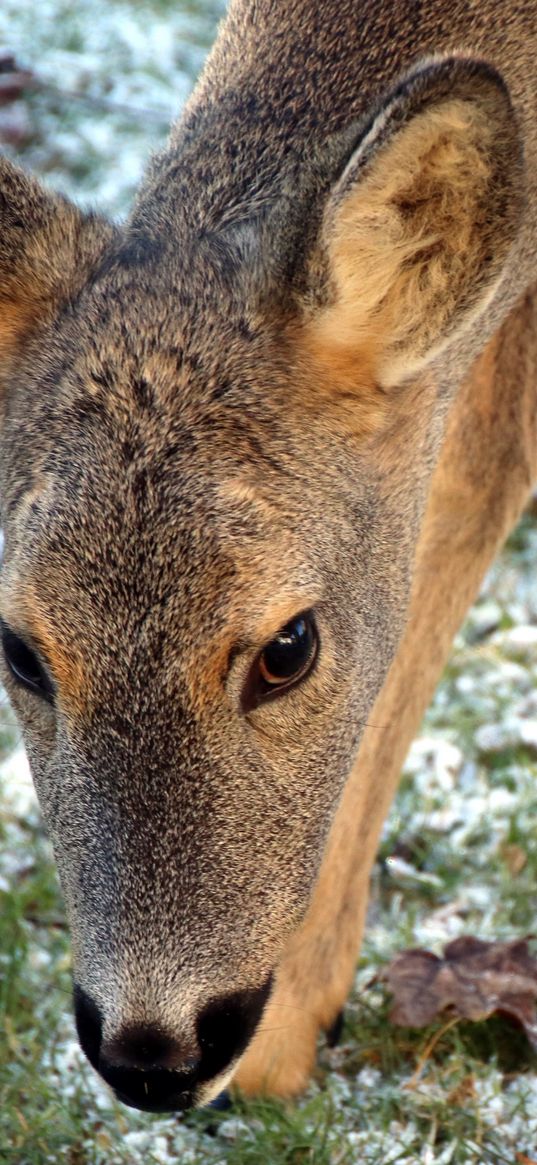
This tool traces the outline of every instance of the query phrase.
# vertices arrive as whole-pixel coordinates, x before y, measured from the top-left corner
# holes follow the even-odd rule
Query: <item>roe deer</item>
[[[72,935],[76,1021],[83,1050],[124,1103],[154,1112],[208,1103],[233,1076],[241,1089],[291,1095],[306,1086],[319,1030],[333,1025],[352,981],[375,847],[402,763],[453,637],[492,557],[522,508],[537,468],[536,343],[537,136],[536,79],[537,3],[383,0],[233,0],[201,79],[164,152],[152,161],[128,222],[118,227],[82,212],[3,159],[0,166],[1,515],[6,540],[0,587],[2,677],[20,721],[44,817],[54,846]]]

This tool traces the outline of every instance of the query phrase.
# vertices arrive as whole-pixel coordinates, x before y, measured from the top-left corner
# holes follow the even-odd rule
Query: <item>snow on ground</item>
[[[19,113],[26,130],[22,143],[25,165],[46,176],[50,183],[84,203],[99,203],[100,209],[123,214],[128,207],[149,155],[164,143],[171,120],[177,116],[188,95],[214,35],[215,26],[224,9],[223,0],[208,0],[204,3],[109,2],[104,0],[39,0],[38,6],[31,0],[2,0],[0,7],[0,44],[15,54],[20,67],[30,68],[49,88],[32,98],[29,109],[6,111],[5,116],[12,121]],[[20,146],[7,149],[15,157],[20,157]]]

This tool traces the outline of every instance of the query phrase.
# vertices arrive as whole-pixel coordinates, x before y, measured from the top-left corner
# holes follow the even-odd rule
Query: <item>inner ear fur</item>
[[[104,220],[92,214],[84,214],[68,200],[44,188],[38,181],[10,163],[6,158],[0,158],[0,376],[36,328],[53,317],[61,305],[78,292],[97,265],[114,234],[114,228]]]
[[[396,90],[385,100],[351,156],[325,207],[318,250],[325,276],[325,304],[312,313],[306,327],[306,341],[311,353],[348,380],[358,363],[377,384],[387,388],[420,371],[486,308],[498,284],[519,222],[522,184],[520,139],[507,90],[500,76],[483,62],[454,57],[426,62],[403,80]]]

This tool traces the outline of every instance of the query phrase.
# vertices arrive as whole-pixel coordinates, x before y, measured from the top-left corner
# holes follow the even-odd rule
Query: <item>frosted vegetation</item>
[[[57,885],[14,720],[4,700],[0,710],[0,1158],[7,1165],[160,1165],[196,1163],[246,1165],[396,1165],[531,1165],[537,1157],[537,1062],[521,1033],[500,1018],[474,1025],[445,1018],[424,1032],[390,1027],[386,991],[373,980],[376,968],[405,946],[421,944],[439,953],[445,941],[463,933],[506,939],[535,930],[537,854],[537,525],[535,513],[528,513],[493,571],[456,642],[448,668],[407,762],[400,793],[387,824],[373,878],[369,927],[341,1045],[333,1051],[321,1048],[318,1074],[299,1105],[237,1102],[230,1113],[164,1119],[135,1113],[116,1104],[78,1052],[70,1012],[69,947]],[[0,42],[37,75],[44,84],[0,112],[0,128],[10,152],[69,194],[119,215],[126,211],[146,156],[164,142],[170,118],[181,108],[211,40],[222,5],[218,2],[107,3],[103,0],[1,0]]]

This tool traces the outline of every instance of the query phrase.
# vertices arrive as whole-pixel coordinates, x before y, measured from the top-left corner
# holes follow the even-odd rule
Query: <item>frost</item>
[[[496,632],[491,638],[490,643],[512,658],[532,662],[537,662],[537,626],[527,625],[519,625],[508,630]]]
[[[523,718],[519,716],[511,715],[499,724],[484,724],[477,729],[474,737],[477,748],[484,753],[492,753],[515,748],[522,745],[531,751],[537,751],[537,719]]]
[[[359,1086],[365,1089],[373,1089],[377,1088],[381,1080],[381,1074],[378,1069],[367,1066],[360,1071],[356,1079]]]
[[[439,888],[442,884],[441,879],[434,874],[419,871],[414,866],[400,858],[394,856],[386,858],[386,864],[389,874],[395,879],[404,882],[433,886]]]
[[[420,792],[425,793],[432,787],[437,787],[447,792],[453,788],[455,778],[461,767],[463,761],[463,757],[460,749],[446,740],[434,737],[422,736],[413,742],[405,763],[405,772],[415,774],[416,786]]]
[[[9,803],[11,811],[19,817],[24,818],[34,813],[37,806],[37,800],[26,755],[23,750],[19,749],[0,765],[0,788],[3,797]]]
[[[218,1135],[224,1139],[233,1142],[244,1136],[251,1138],[251,1131],[247,1122],[239,1118],[231,1117],[221,1122],[218,1129]]]

